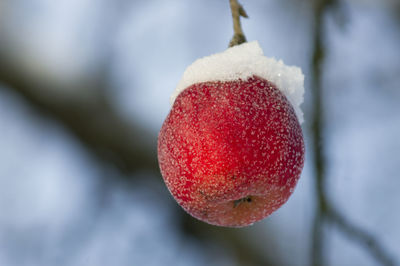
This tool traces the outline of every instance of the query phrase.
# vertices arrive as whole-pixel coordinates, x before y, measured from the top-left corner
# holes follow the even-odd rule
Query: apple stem
[[[246,38],[241,27],[240,18],[241,16],[247,18],[248,18],[248,16],[243,7],[241,4],[239,4],[237,0],[230,0],[230,4],[232,15],[233,23],[234,35],[229,44],[229,48],[230,47],[241,44],[245,42],[246,42]]]

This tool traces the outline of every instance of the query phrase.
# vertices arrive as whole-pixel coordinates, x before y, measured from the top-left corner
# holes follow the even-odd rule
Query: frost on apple
[[[172,98],[173,106],[161,129],[158,140],[158,156],[161,172],[169,190],[176,200],[189,214],[201,220],[214,225],[237,227],[249,225],[266,217],[287,201],[300,177],[304,162],[304,143],[300,123],[303,116],[299,106],[303,97],[303,76],[298,68],[285,66],[282,62],[264,57],[257,41],[230,48],[222,53],[203,58],[193,63],[185,72]]]

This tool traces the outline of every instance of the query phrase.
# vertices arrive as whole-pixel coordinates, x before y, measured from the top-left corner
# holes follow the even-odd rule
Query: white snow
[[[304,120],[303,113],[300,107],[304,98],[304,75],[299,67],[285,65],[282,60],[277,61],[276,59],[265,57],[262,49],[257,41],[253,41],[229,48],[223,52],[204,57],[197,60],[186,69],[181,79],[171,97],[171,105],[175,101],[176,97],[185,89],[195,83],[213,81],[219,81],[246,80],[255,75],[265,79],[273,83],[281,90],[291,103],[301,124]]]

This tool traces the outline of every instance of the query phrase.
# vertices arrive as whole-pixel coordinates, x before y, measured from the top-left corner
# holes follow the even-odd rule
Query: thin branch
[[[337,211],[333,209],[329,209],[327,214],[330,219],[330,222],[334,223],[341,232],[346,236],[352,240],[358,242],[363,245],[368,251],[381,265],[392,266],[396,265],[395,261],[374,236],[368,232],[349,222],[342,214]]]
[[[311,261],[311,265],[315,266],[319,266],[324,265],[325,251],[324,247],[325,241],[324,242],[325,237],[324,228],[324,216],[321,211],[317,210],[316,211],[316,212],[313,223],[312,230],[312,236]]]
[[[320,1],[315,8],[314,45],[311,70],[312,72],[312,84],[311,88],[313,97],[313,115],[312,119],[313,145],[315,176],[315,190],[317,201],[313,226],[312,235],[311,264],[314,266],[324,265],[325,251],[325,236],[323,228],[325,217],[326,208],[325,189],[325,168],[326,162],[324,157],[323,134],[324,136],[323,111],[322,78],[322,68],[325,56],[323,42],[322,44],[323,17],[325,10],[328,6],[328,3],[324,1]]]
[[[239,4],[237,0],[230,0],[230,4],[232,16],[233,23],[234,35],[230,42],[229,47],[230,47],[241,44],[245,42],[246,42],[246,38],[241,27],[240,18],[241,16],[247,18],[248,18],[248,16],[241,4]]]
[[[326,193],[325,181],[326,163],[323,141],[324,135],[324,110],[322,78],[323,73],[322,69],[325,58],[325,49],[323,41],[324,16],[328,9],[337,4],[336,0],[315,0],[314,13],[314,46],[311,69],[312,73],[312,80],[313,110],[312,124],[315,179],[315,190],[317,202],[312,233],[311,264],[315,266],[325,265],[324,254],[325,250],[324,248],[325,238],[323,228],[325,222],[331,222],[337,225],[337,228],[349,237],[365,247],[375,259],[385,265],[394,265],[394,261],[391,257],[371,234],[348,222],[343,215],[333,208],[332,203],[327,200]]]

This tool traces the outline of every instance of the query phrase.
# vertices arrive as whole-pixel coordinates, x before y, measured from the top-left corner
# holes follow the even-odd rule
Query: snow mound
[[[283,61],[265,57],[261,48],[257,41],[253,41],[229,48],[223,52],[198,59],[187,68],[171,97],[171,105],[175,101],[176,97],[185,89],[193,84],[202,82],[215,81],[230,81],[239,79],[246,80],[254,75],[261,77],[275,84],[284,94],[293,106],[300,124],[304,121],[303,117],[303,113],[300,107],[303,101],[304,95],[304,76],[300,68],[295,66],[286,66]]]

